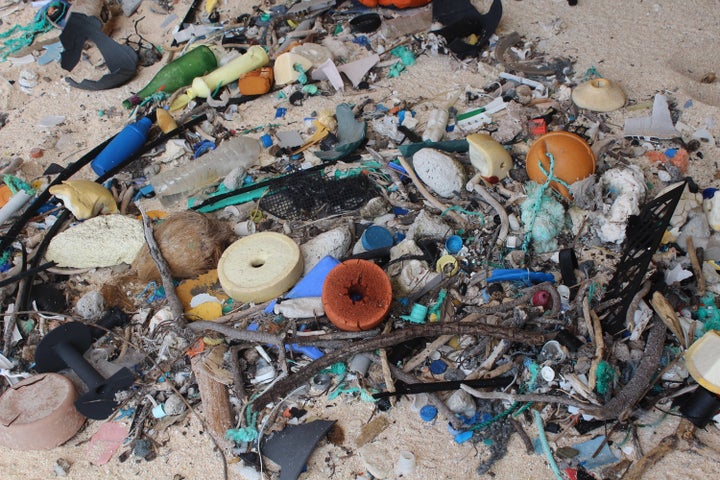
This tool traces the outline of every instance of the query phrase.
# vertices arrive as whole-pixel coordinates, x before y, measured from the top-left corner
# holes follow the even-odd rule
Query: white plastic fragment
[[[660,94],[655,94],[651,116],[639,118],[627,118],[624,125],[623,134],[626,137],[638,137],[664,139],[669,139],[679,137],[680,133],[673,124],[666,97]]]
[[[323,232],[300,246],[300,249],[304,264],[304,273],[306,274],[326,256],[330,256],[336,258],[343,258],[350,248],[352,240],[352,234],[350,230],[347,226],[343,226]]]
[[[344,82],[335,64],[331,59],[327,59],[325,62],[318,66],[312,71],[311,76],[312,80],[328,80],[337,91],[344,91]]]
[[[50,128],[56,126],[65,121],[66,116],[62,115],[47,115],[40,120],[37,125],[40,128]]]
[[[400,477],[406,477],[414,474],[415,472],[416,461],[413,453],[404,449],[399,452],[399,457],[395,467],[395,473]]]
[[[345,74],[352,83],[354,87],[357,87],[370,70],[379,62],[380,58],[378,54],[373,54],[355,61],[338,66],[338,71]]]
[[[324,310],[321,297],[304,297],[300,298],[288,299],[274,305],[274,314],[284,315],[284,317],[293,319],[298,318],[314,318],[324,315]]]
[[[465,184],[466,178],[462,166],[455,160],[451,157],[437,150],[428,148],[423,148],[413,155],[413,166],[418,176],[429,188],[442,197],[453,197],[457,192],[461,192]]]
[[[680,282],[688,278],[692,277],[693,273],[691,271],[687,270],[680,264],[677,264],[670,269],[667,269],[664,274],[666,284],[671,285],[677,282]]]
[[[513,81],[522,84],[527,85],[533,88],[533,96],[536,98],[542,98],[546,96],[545,85],[540,82],[532,80],[522,77],[504,72],[500,72],[499,77],[501,78]]]

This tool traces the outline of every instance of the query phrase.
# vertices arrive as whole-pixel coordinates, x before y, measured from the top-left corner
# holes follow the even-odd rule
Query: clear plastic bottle
[[[235,136],[221,143],[213,150],[209,151],[197,159],[183,166],[162,172],[149,180],[162,203],[168,205],[185,198],[198,190],[216,183],[238,167],[249,168],[257,162],[262,149],[261,143],[258,139],[246,136]]]

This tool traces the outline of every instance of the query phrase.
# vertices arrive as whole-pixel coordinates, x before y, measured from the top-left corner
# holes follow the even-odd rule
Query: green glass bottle
[[[202,76],[217,68],[217,60],[211,49],[204,45],[200,45],[162,67],[148,84],[140,91],[131,97],[123,101],[123,107],[131,108],[149,96],[159,91],[170,94],[183,87],[191,84],[194,78]]]

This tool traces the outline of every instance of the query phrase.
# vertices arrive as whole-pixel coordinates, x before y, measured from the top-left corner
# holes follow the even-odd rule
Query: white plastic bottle
[[[427,124],[422,136],[423,141],[437,142],[441,140],[445,132],[449,118],[449,113],[448,109],[433,109],[430,113]]]
[[[239,167],[248,168],[256,163],[260,155],[262,148],[260,140],[247,136],[236,136],[218,144],[217,148],[208,152],[184,166],[164,171],[149,180],[156,194],[164,204],[170,204],[189,196],[199,190],[214,184],[226,176],[233,170]]]

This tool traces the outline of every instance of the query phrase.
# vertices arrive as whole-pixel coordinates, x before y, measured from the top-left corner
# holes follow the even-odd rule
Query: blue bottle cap
[[[420,410],[420,416],[423,421],[429,422],[435,419],[437,415],[438,411],[436,407],[431,405],[424,405]]]
[[[364,232],[361,238],[362,245],[364,249],[369,251],[372,250],[391,247],[393,244],[393,237],[391,232],[387,228],[377,225],[370,225]]]
[[[430,371],[432,374],[437,375],[444,373],[447,369],[447,365],[443,360],[440,359],[432,361],[429,367]]]
[[[446,250],[453,255],[457,253],[462,249],[463,245],[463,241],[461,237],[457,235],[451,235],[446,239],[445,246]]]

